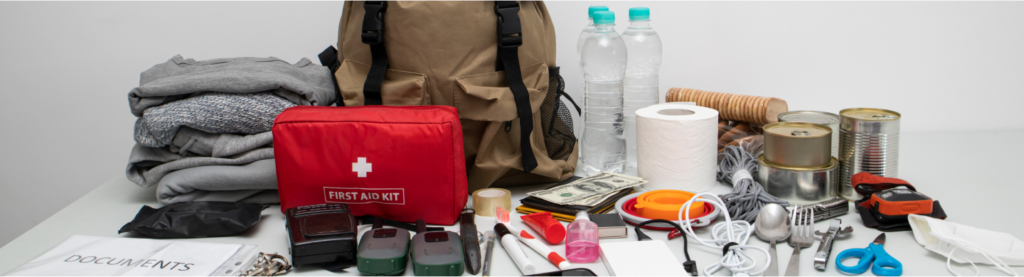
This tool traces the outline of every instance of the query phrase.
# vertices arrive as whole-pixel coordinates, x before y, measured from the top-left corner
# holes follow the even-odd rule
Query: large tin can
[[[797,167],[807,167],[811,168],[827,166],[832,158],[830,151],[832,129],[824,125],[799,122],[780,122],[764,125],[764,156],[767,161],[784,166]]]
[[[871,108],[851,108],[840,111],[842,119],[840,127],[840,150],[839,157],[841,165],[840,174],[841,182],[840,195],[850,200],[858,200],[862,197],[856,193],[851,185],[851,178],[855,173],[866,172],[885,177],[898,177],[899,133],[901,115],[895,111]]]
[[[819,202],[834,198],[838,195],[838,175],[839,161],[832,157],[827,166],[810,168],[802,167],[794,167],[779,165],[766,160],[764,155],[760,155],[758,160],[759,164],[758,176],[760,183],[767,193],[796,205],[805,205]]]
[[[839,126],[842,118],[839,115],[832,113],[820,111],[790,111],[779,114],[779,122],[802,122],[819,124],[827,126],[832,129],[831,156],[838,158],[838,150],[840,145],[839,136],[840,135]]]

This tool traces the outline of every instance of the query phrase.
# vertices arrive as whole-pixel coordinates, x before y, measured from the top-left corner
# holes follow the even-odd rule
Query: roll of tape
[[[511,193],[509,190],[497,188],[488,188],[484,189],[478,190],[472,194],[473,207],[477,215],[481,216],[492,217],[495,215],[495,209],[498,207],[502,207],[507,210],[511,210]]]

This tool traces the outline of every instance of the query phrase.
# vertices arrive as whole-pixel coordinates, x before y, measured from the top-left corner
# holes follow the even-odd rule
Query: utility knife
[[[466,206],[463,210],[460,217],[460,231],[464,256],[466,263],[465,263],[470,274],[475,275],[479,272],[481,265],[480,247],[479,242],[477,229],[475,223],[475,210]]]

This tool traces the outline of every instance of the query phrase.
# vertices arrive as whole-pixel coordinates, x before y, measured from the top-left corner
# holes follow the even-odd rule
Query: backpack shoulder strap
[[[321,64],[329,69],[331,73],[331,78],[334,84],[335,94],[335,105],[341,107],[339,106],[344,106],[344,103],[336,77],[334,73],[340,68],[340,62],[338,56],[337,49],[332,46],[330,46],[327,48],[318,55]]]
[[[518,55],[518,49],[523,43],[522,29],[519,16],[520,6],[517,1],[495,1],[495,11],[498,16],[497,28],[498,38],[498,47],[497,51],[499,59],[498,70],[504,69],[511,90],[513,94],[520,123],[520,148],[524,172],[529,173],[538,165],[531,146],[530,137],[533,127],[533,120],[529,93],[522,79]]]
[[[372,63],[363,87],[364,105],[382,105],[381,87],[389,63],[388,58],[384,44],[384,15],[388,5],[386,1],[365,1],[364,6],[365,14],[363,20],[361,38],[363,43],[369,45],[371,49]]]

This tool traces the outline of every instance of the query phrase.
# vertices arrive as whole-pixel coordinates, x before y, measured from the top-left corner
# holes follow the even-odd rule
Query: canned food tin
[[[829,165],[832,158],[830,151],[831,147],[831,135],[833,131],[827,126],[813,123],[793,122],[778,122],[764,126],[764,155],[767,161],[784,166],[797,167],[823,167]]]
[[[838,193],[838,176],[839,161],[831,157],[828,166],[813,168],[791,167],[775,164],[766,160],[764,155],[760,155],[758,176],[761,184],[767,193],[796,205],[805,205],[824,201],[836,197]]]
[[[842,118],[840,129],[840,154],[839,158],[841,163],[840,176],[841,180],[840,195],[850,200],[858,200],[862,197],[856,193],[851,185],[851,178],[855,173],[866,172],[885,177],[898,177],[899,132],[901,115],[894,111],[870,108],[852,108],[839,111]]]
[[[841,117],[839,115],[832,113],[820,111],[791,111],[779,114],[779,122],[802,122],[819,124],[827,126],[832,129],[831,156],[838,158],[839,148],[840,143],[839,138],[839,125],[841,121]]]

